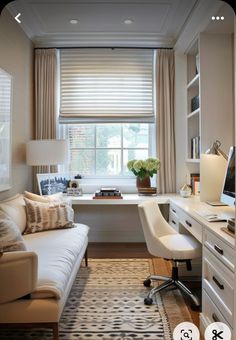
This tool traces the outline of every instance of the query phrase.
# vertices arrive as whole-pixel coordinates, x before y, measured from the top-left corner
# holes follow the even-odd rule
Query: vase
[[[147,176],[142,179],[138,177],[136,177],[136,186],[138,189],[141,188],[149,188],[151,187],[151,183],[150,178],[151,177]]]

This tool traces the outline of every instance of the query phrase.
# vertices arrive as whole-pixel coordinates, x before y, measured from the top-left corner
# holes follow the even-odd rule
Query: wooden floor
[[[89,243],[88,250],[88,258],[149,258],[153,257],[149,254],[145,243]],[[199,328],[199,312],[192,311],[188,303],[187,305],[190,313],[194,323]],[[168,272],[164,275],[171,275]]]

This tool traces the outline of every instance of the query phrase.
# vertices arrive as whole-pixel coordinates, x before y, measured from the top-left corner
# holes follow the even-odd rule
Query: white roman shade
[[[61,84],[60,115],[60,123],[99,122],[154,122],[153,93],[153,50],[143,49],[132,49],[91,48],[87,49],[61,49],[60,54]]]

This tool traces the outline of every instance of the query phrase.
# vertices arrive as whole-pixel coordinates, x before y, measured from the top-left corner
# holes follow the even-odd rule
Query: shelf
[[[187,161],[185,162],[190,163],[200,163],[200,159],[193,159],[189,158],[185,160]]]
[[[194,111],[188,114],[187,117],[188,119],[200,113],[200,108],[199,108]]]
[[[199,74],[197,74],[187,85],[187,89],[188,89],[195,86],[195,87],[198,86],[199,86]]]

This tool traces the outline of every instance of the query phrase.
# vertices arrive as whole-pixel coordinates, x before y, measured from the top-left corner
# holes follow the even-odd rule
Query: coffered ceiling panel
[[[187,24],[191,19],[196,9],[203,0],[76,0],[16,0],[8,5],[7,8],[11,13],[14,16],[20,13],[21,27],[37,46],[77,46],[98,45],[130,46],[135,45],[165,47],[172,47]],[[204,0],[205,3],[214,5],[219,0]]]

